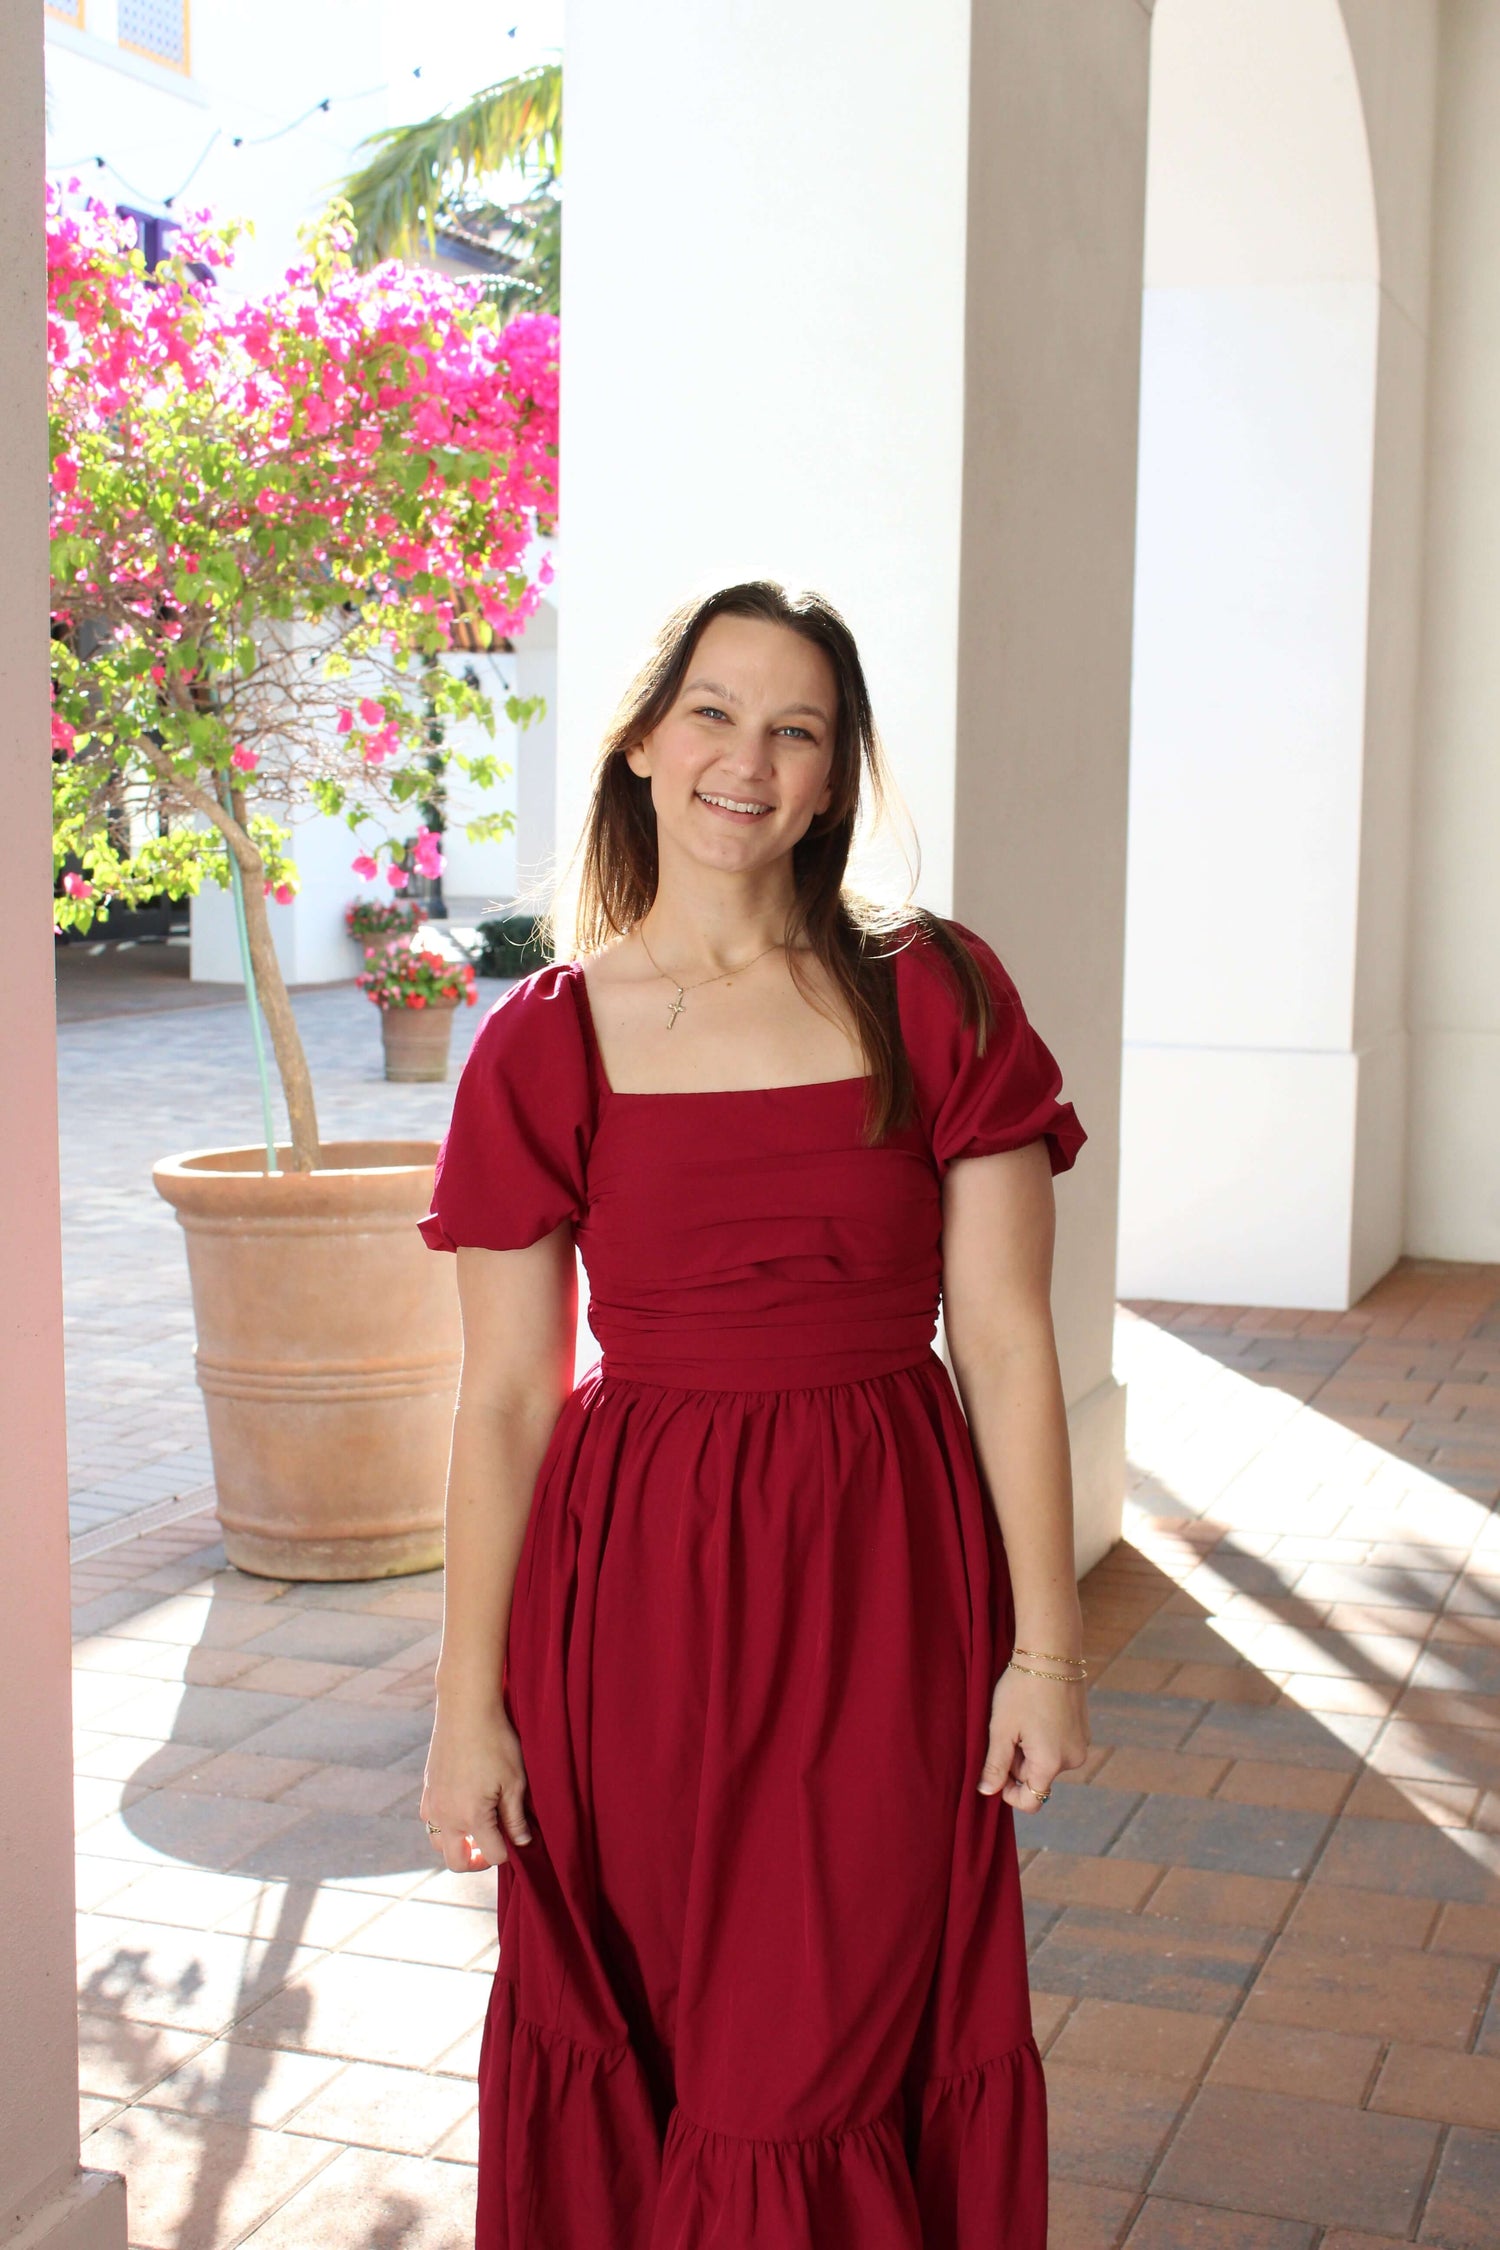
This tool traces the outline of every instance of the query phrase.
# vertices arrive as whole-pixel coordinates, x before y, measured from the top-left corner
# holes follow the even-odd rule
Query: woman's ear
[[[647,777],[651,771],[650,754],[651,737],[647,736],[640,742],[631,745],[625,750],[624,755],[631,771],[639,777]]]

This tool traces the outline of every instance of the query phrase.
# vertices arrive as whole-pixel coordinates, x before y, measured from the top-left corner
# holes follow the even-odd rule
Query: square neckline
[[[864,1073],[823,1080],[792,1082],[766,1087],[744,1088],[671,1089],[624,1092],[614,1089],[608,1079],[601,1051],[583,963],[576,958],[567,964],[577,999],[579,1015],[601,1092],[610,1101],[696,1100],[759,1097],[787,1093],[804,1093],[835,1087],[866,1086],[872,1074]]]

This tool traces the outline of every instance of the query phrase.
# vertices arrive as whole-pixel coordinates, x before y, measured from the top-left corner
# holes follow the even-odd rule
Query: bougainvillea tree
[[[106,905],[239,880],[254,978],[286,1098],[294,1169],[316,1168],[319,1141],[310,1077],[273,944],[266,900],[295,893],[288,821],[299,807],[345,818],[354,834],[434,795],[434,721],[495,718],[489,699],[442,656],[456,641],[487,647],[522,626],[552,574],[549,558],[527,565],[556,523],[557,320],[527,315],[502,328],[476,286],[394,263],[356,271],[346,209],[335,208],[306,239],[306,257],[269,297],[237,301],[222,284],[236,233],[200,218],[179,233],[171,256],[149,273],[124,221],[53,191],[48,210],[50,395],[53,489],[53,753],[59,926],[85,929]],[[405,884],[404,851],[387,835],[369,841],[352,862],[361,877]],[[491,752],[440,754],[483,789],[504,775]],[[440,871],[438,837],[422,828],[411,856],[420,873]],[[471,822],[470,835],[502,833],[504,814]],[[539,706],[511,697],[506,714],[523,725]]]

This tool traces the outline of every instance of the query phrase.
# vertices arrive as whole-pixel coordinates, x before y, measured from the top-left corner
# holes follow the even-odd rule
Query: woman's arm
[[[463,1359],[452,1437],[447,1489],[444,1618],[437,1672],[437,1703],[421,1816],[441,1832],[431,1838],[450,1870],[473,1871],[507,1858],[507,1835],[519,1845],[530,1841],[524,1807],[525,1776],[520,1745],[503,1702],[501,1682],[514,1582],[538,1471],[573,1379],[578,1295],[572,1228],[565,1224],[526,1249],[502,1251],[462,1248],[456,1255],[463,1328]]]
[[[1053,1658],[1082,1655],[1082,1617],[1076,1584],[1069,1438],[1050,1305],[1055,1216],[1050,1162],[1044,1140],[1018,1149],[952,1163],[944,1181],[944,1322],[949,1351],[981,1474],[999,1521],[1011,1575],[1018,1647]],[[990,1749],[980,1789],[999,1793],[1017,1809],[1033,1811],[1058,1772],[1082,1764],[1090,1741],[1083,1688],[1012,1671],[1002,1674],[993,1697]]]

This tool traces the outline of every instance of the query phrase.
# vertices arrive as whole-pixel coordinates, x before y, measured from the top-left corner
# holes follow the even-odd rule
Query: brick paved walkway
[[[1122,1313],[1119,1361],[1131,1391],[1129,1537],[1085,1582],[1095,1750],[1042,1814],[1022,1820],[1036,2024],[1046,2050],[1054,2157],[1054,2250],[1496,2250],[1500,2221],[1500,1519],[1500,1270],[1404,1267],[1346,1317],[1143,1306]],[[78,1568],[79,1843],[86,2161],[127,2170],[136,2250],[465,2250],[472,2192],[474,2058],[493,1954],[492,1880],[434,1873],[416,1819],[440,1582],[286,1588],[227,1571],[203,1517],[115,1548]]]
[[[186,1148],[249,1143],[258,1137],[260,1109],[247,1012],[239,996],[212,1007],[150,1009],[152,976],[148,970],[130,984],[109,959],[69,963],[70,1011],[89,1007],[84,971],[101,970],[99,992],[121,1013],[59,1026],[59,1073],[71,1528],[76,1537],[205,1486],[212,1476],[204,1414],[193,1370],[193,1327],[184,1242],[174,1215],[150,1185],[153,1161]],[[395,1085],[384,1080],[377,1012],[352,985],[299,993],[293,1001],[308,1049],[325,1137],[440,1135],[451,1106],[452,1085]],[[454,1020],[452,1077],[500,983],[481,983],[479,1003]]]

